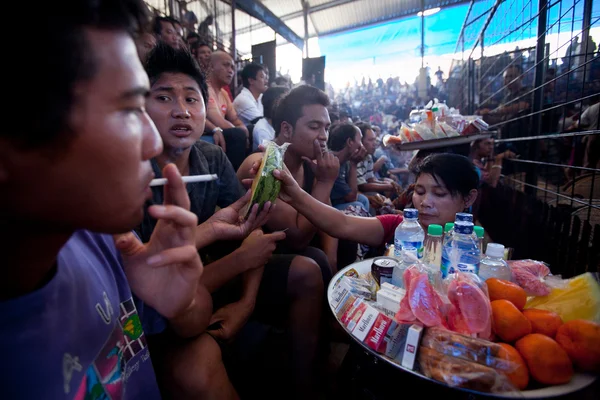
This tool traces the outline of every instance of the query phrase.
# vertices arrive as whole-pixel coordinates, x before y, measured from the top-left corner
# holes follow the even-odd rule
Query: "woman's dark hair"
[[[304,112],[303,107],[316,104],[326,107],[330,105],[329,97],[324,92],[317,88],[306,85],[302,85],[291,90],[279,103],[273,113],[272,124],[275,131],[275,135],[278,136],[281,129],[281,125],[284,121],[295,127],[297,121],[302,117]]]
[[[86,34],[86,29],[91,28],[128,33],[133,36],[136,32],[146,25],[149,19],[147,5],[141,0],[66,0],[58,2],[35,2],[36,11],[27,15],[28,21],[44,39],[44,45],[34,52],[24,46],[17,47],[15,57],[19,62],[14,64],[16,69],[9,73],[20,85],[16,104],[27,104],[27,100],[21,96],[30,97],[32,93],[37,93],[35,112],[26,111],[21,117],[18,111],[16,121],[28,121],[28,128],[24,130],[5,127],[0,134],[18,145],[29,147],[42,147],[56,142],[63,134],[68,135],[73,134],[68,122],[75,99],[74,88],[76,84],[91,80],[97,72],[98,67],[94,48],[89,44]],[[23,65],[35,65],[35,76]],[[68,141],[69,136],[62,138]]]
[[[273,110],[277,105],[278,101],[290,90],[285,87],[279,86],[275,86],[267,89],[262,96],[262,103],[264,111],[263,113],[265,118],[270,119],[272,118]]]
[[[245,66],[241,72],[242,83],[245,88],[249,88],[250,84],[249,79],[256,79],[257,75],[260,71],[266,72],[264,66],[256,63],[250,63]]]
[[[428,156],[420,163],[415,168],[414,172],[417,179],[422,174],[428,174],[432,176],[437,183],[442,183],[454,197],[456,195],[466,196],[474,189],[478,189],[479,185],[479,176],[473,163],[465,156],[455,154],[444,153],[440,154],[433,154]]]
[[[166,44],[159,42],[150,54],[149,54],[145,64],[145,68],[152,86],[158,81],[163,73],[178,73],[186,75],[193,79],[198,83],[205,105],[208,105],[208,91],[205,79],[196,61],[190,52],[186,49],[175,49]]]
[[[339,123],[332,129],[328,139],[328,148],[334,151],[339,151],[343,150],[345,146],[348,139],[354,140],[356,136],[357,131],[357,127],[353,124],[347,123]]]

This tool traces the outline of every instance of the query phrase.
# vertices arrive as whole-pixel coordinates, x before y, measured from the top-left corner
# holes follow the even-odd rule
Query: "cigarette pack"
[[[361,309],[362,313],[357,319],[358,311],[357,312],[348,325],[348,329],[350,329],[355,337],[360,341],[364,341],[374,324],[376,320],[381,314],[374,308],[365,302],[363,302],[364,309]],[[356,321],[355,325],[353,326],[354,321]]]
[[[391,290],[382,287],[382,289],[377,292],[377,303],[383,308],[394,314],[400,309],[400,303],[404,295],[404,291],[402,289],[398,290]]]
[[[353,318],[357,311],[361,310],[361,315],[367,305],[363,305],[364,301],[361,297],[357,297],[352,301],[350,302],[351,299],[348,299],[347,306],[343,307],[344,311],[340,310],[341,316],[339,317],[340,321],[344,326],[348,327],[348,325]],[[360,315],[357,317],[360,318]]]
[[[404,350],[402,353],[401,365],[404,367],[413,370],[417,352],[417,351],[423,330],[422,326],[413,324],[408,330]]]
[[[392,359],[397,359],[398,355],[405,346],[407,334],[409,329],[412,324],[402,324],[397,322],[392,319],[383,339],[380,344],[377,351]]]
[[[392,323],[392,319],[388,317],[381,313],[380,312],[376,318],[374,323],[366,337],[364,343],[369,347],[378,352]]]

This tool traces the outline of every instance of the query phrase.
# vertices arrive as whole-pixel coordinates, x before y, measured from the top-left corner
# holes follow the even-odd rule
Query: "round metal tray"
[[[551,386],[543,388],[510,393],[486,393],[460,388],[453,389],[473,393],[480,395],[507,398],[525,398],[538,399],[562,396],[579,391],[593,383],[598,377],[594,375],[581,373],[576,373],[568,384]],[[337,321],[354,341],[363,349],[370,354],[380,360],[387,363],[400,370],[436,384],[451,387],[441,382],[437,381],[427,377],[416,371],[408,369],[381,354],[376,352],[355,338],[338,319],[332,306],[331,307],[332,293],[335,285],[342,276],[346,272],[350,269],[354,269],[360,274],[364,274],[370,271],[372,259],[368,259],[350,265],[338,272],[332,279],[329,284],[327,292],[328,304]]]

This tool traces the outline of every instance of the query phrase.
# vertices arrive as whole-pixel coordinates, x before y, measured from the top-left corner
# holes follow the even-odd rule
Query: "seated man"
[[[220,395],[227,398],[235,398],[235,392],[224,369],[219,346],[215,340],[231,341],[251,316],[269,324],[287,324],[292,340],[292,357],[296,364],[294,377],[301,380],[298,384],[305,385],[310,369],[317,338],[323,292],[323,280],[316,262],[306,257],[282,254],[271,257],[276,242],[287,235],[282,232],[267,234],[252,229],[261,224],[261,217],[255,225],[248,222],[232,228],[240,218],[239,211],[250,196],[238,201],[244,193],[232,167],[221,149],[217,146],[198,140],[204,131],[206,88],[203,76],[190,54],[184,51],[175,51],[166,46],[159,46],[150,56],[146,67],[151,83],[151,92],[147,108],[164,142],[164,151],[151,161],[155,172],[159,176],[161,166],[173,162],[184,175],[217,174],[220,179],[212,182],[189,184],[188,191],[191,202],[191,211],[197,215],[199,220],[197,245],[204,257],[209,255],[205,246],[216,239],[223,248],[226,244],[223,240],[244,240],[235,251],[207,265],[201,283],[212,294],[216,312],[211,320],[210,334],[205,334],[187,345],[169,348],[170,355],[164,366],[168,388],[176,398],[202,398]],[[147,214],[140,229],[142,238],[150,235],[155,225],[154,219]],[[161,191],[153,190],[153,201],[161,202]],[[248,221],[256,220],[257,205]],[[227,208],[213,215],[216,206]]]
[[[340,165],[339,173],[331,192],[331,204],[339,210],[343,210],[351,206],[358,207],[369,214],[369,200],[362,194],[358,193],[357,172],[357,165],[366,157],[366,150],[362,144],[361,132],[355,125],[348,123],[342,123],[334,128],[329,136],[328,145],[332,152],[339,159]]]
[[[329,99],[325,93],[316,88],[308,86],[301,86],[292,90],[281,100],[274,113],[273,124],[276,132],[275,142],[279,145],[290,143],[284,157],[284,161],[291,174],[303,188],[319,201],[329,203],[331,184],[337,175],[337,163],[334,159],[333,155],[326,150],[327,134],[330,125],[328,113],[326,108],[329,104]],[[277,202],[277,207],[269,218],[265,226],[272,231],[286,230],[287,237],[284,243],[290,251],[303,251],[308,247],[318,230],[291,207],[285,203]],[[257,153],[249,156],[242,165],[237,174],[241,180],[251,177],[250,172],[254,164],[259,164],[262,158],[263,153]],[[330,259],[336,258],[330,254]]]
[[[207,105],[206,126],[205,130],[212,135],[212,141],[224,150],[236,171],[245,158],[249,142],[249,136],[247,128],[239,118],[227,93],[224,88],[231,84],[235,71],[235,66],[230,55],[222,51],[217,51],[211,55],[210,72],[208,78],[208,88],[209,100]],[[203,140],[211,141],[210,136],[204,135]]]
[[[239,117],[245,125],[253,124],[257,122],[260,118],[264,116],[263,106],[261,101],[263,93],[268,89],[268,83],[269,79],[263,66],[255,63],[249,63],[243,69],[241,73],[243,88],[233,101],[233,105]]]
[[[262,97],[262,103],[264,110],[264,118],[261,118],[255,125],[253,131],[253,144],[252,149],[255,153],[264,140],[273,141],[275,138],[275,131],[272,125],[272,118],[275,107],[278,102],[289,90],[288,88],[276,86],[268,89],[267,90]]]
[[[39,3],[29,20],[44,38],[44,46],[35,53],[24,47],[15,54],[23,62],[40,66],[36,76],[44,82],[43,86],[16,62],[9,73],[22,84],[15,100],[24,103],[33,91],[40,95],[35,114],[27,116],[29,124],[22,129],[4,129],[0,134],[0,249],[3,259],[0,287],[0,350],[3,357],[2,398],[15,399],[117,398],[122,399],[161,399],[144,333],[149,324],[143,301],[167,319],[173,332],[186,338],[202,332],[209,322],[211,301],[199,283],[203,267],[194,248],[196,217],[186,209],[190,207],[185,188],[175,167],[165,168],[167,203],[150,207],[149,213],[161,221],[145,246],[130,231],[142,219],[144,202],[150,197],[149,183],[153,176],[149,160],[161,152],[161,140],[144,110],[148,79],[136,55],[136,47],[130,34],[144,22],[146,7],[142,1],[128,1],[126,8],[117,0],[77,1],[77,13],[72,13],[73,2]]]
[[[357,181],[358,189],[364,193],[370,193],[374,192],[384,194],[390,198],[394,197],[396,188],[391,180],[382,180],[375,177],[375,173],[381,169],[387,160],[385,156],[380,157],[375,163],[373,160],[373,155],[377,147],[376,137],[374,132],[369,124],[362,122],[356,125],[360,130],[362,134],[362,143],[367,153],[366,158],[357,164]]]
[[[210,66],[210,62],[212,54],[212,50],[210,46],[204,42],[198,41],[191,46],[191,52],[194,56],[199,65],[199,66],[205,77],[209,77]]]
[[[155,17],[153,24],[153,31],[156,37],[159,41],[164,43],[176,49],[180,48],[181,43],[180,38],[174,25],[171,19],[167,17]]]

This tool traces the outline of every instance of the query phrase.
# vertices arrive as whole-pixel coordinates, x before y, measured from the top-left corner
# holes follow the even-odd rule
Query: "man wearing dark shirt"
[[[198,214],[197,247],[205,257],[205,243],[218,240],[221,248],[227,244],[222,240],[243,240],[234,251],[208,264],[201,282],[213,296],[215,312],[211,320],[210,335],[206,334],[184,347],[185,351],[177,351],[165,371],[181,390],[172,392],[175,397],[210,397],[225,392],[236,395],[224,369],[217,340],[231,341],[251,316],[271,324],[285,324],[288,320],[294,347],[305,349],[312,345],[313,333],[308,329],[318,329],[319,320],[306,321],[306,310],[318,308],[322,300],[323,284],[318,264],[309,258],[295,255],[272,255],[276,242],[286,237],[282,231],[264,235],[260,229],[252,230],[264,220],[256,216],[258,206],[254,206],[253,213],[247,221],[257,220],[256,226],[248,227],[249,222],[239,223],[239,212],[249,195],[238,201],[244,192],[229,161],[219,146],[198,141],[204,130],[206,115],[207,90],[203,75],[189,53],[159,45],[149,57],[146,68],[151,84],[151,91],[147,106],[148,112],[156,125],[164,142],[164,151],[152,161],[156,171],[166,163],[174,163],[183,175],[204,174],[217,174],[220,178],[215,182],[188,184],[192,212]],[[146,215],[141,231],[143,237],[152,232],[153,220]],[[220,229],[224,222],[232,225],[241,224],[240,229]],[[227,207],[214,214],[216,206]],[[156,192],[153,200],[160,201],[160,195]],[[201,379],[207,375],[212,379]]]

